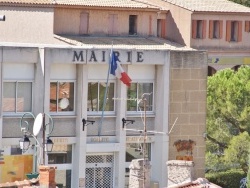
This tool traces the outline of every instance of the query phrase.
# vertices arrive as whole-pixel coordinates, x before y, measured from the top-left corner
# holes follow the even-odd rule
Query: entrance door
[[[112,155],[90,155],[86,157],[86,170],[85,172],[86,176],[86,188],[113,188],[113,164],[114,156]]]

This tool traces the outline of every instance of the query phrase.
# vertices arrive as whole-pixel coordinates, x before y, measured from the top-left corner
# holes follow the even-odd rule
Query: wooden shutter
[[[202,23],[202,38],[205,39],[206,37],[206,33],[207,23],[206,25],[207,21],[205,20],[203,20]]]
[[[249,32],[250,30],[250,23],[249,25],[250,21],[245,21],[245,32]]]
[[[152,34],[152,15],[150,15],[149,18],[149,30],[148,33],[149,31],[148,35],[151,36]]]
[[[214,21],[213,20],[209,20],[209,38],[212,39],[213,38],[213,34],[214,28],[213,29],[214,25]]]
[[[237,42],[241,42],[242,40],[242,21],[238,21],[238,33]]]
[[[197,33],[197,20],[192,20],[192,38],[194,38],[195,39],[197,35],[196,31]]]
[[[219,20],[219,38],[221,39],[223,36],[223,21],[221,20]]]
[[[226,21],[226,41],[230,41],[231,39],[231,21]]]
[[[111,35],[117,35],[118,33],[117,27],[118,21],[118,15],[116,14],[109,14],[108,19],[108,34]]]
[[[88,34],[89,19],[89,14],[85,12],[84,12],[80,14],[80,29],[79,33],[82,34]]]
[[[164,18],[161,22],[161,37],[164,38],[166,37],[166,21]]]

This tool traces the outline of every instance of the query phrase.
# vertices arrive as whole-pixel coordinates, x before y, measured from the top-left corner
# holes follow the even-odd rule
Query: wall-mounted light
[[[0,21],[5,21],[5,15],[0,15]]]
[[[124,129],[125,125],[127,125],[127,122],[132,124],[136,121],[134,120],[127,120],[124,118],[122,118],[122,122],[123,122],[122,128]]]
[[[83,130],[84,132],[85,126],[86,126],[91,123],[93,125],[95,122],[96,121],[86,120],[83,118],[82,120],[83,126]]]

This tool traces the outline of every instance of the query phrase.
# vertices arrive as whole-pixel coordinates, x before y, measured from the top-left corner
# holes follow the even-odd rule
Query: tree
[[[247,188],[250,188],[250,168],[248,168],[248,171],[246,179],[247,184]],[[250,163],[250,154],[248,157],[248,166]]]
[[[237,72],[230,69],[226,69],[219,71],[214,75],[208,78],[207,91],[207,151],[220,157],[223,157],[225,150],[230,147],[232,143],[230,142],[233,138],[241,133],[247,132],[249,135],[250,131],[250,66],[241,66]]]
[[[234,2],[236,3],[239,4],[249,7],[250,7],[250,0],[229,0]]]
[[[242,170],[246,173],[248,172],[248,161],[249,149],[250,137],[248,133],[246,132],[242,133],[238,134],[240,135],[235,136],[230,140],[229,145],[227,149],[225,149],[224,156],[225,162],[231,164],[237,165],[239,164]]]

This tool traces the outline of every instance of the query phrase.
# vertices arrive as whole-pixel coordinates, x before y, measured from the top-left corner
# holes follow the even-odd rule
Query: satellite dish
[[[66,98],[64,98],[60,100],[59,107],[62,109],[66,109],[69,105],[69,100]]]
[[[43,114],[41,113],[39,113],[36,117],[34,122],[33,131],[34,136],[37,136],[39,133],[41,129],[43,121]]]

